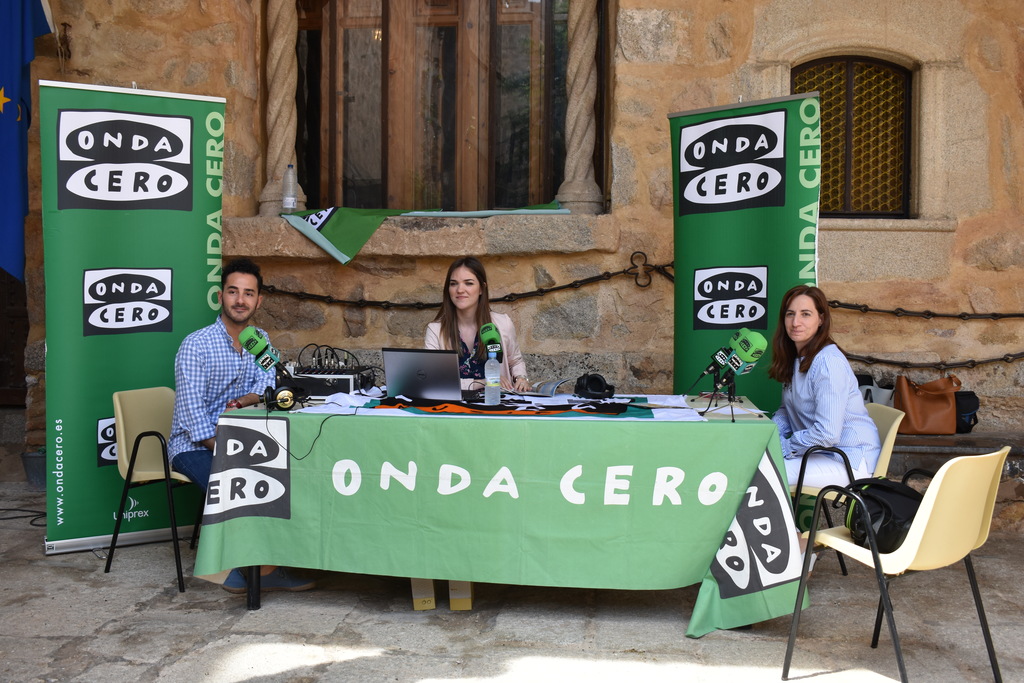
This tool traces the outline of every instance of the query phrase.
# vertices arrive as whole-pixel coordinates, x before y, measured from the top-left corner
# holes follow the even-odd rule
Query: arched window
[[[822,216],[845,217],[910,217],[911,72],[901,66],[875,59],[853,56],[843,56],[816,60],[794,67],[791,76],[792,93],[819,92],[821,107],[822,174],[820,212]]]
[[[568,0],[326,0],[304,0],[313,11],[300,13],[299,47],[298,142],[299,177],[312,206],[342,205],[355,208],[380,208],[469,210],[520,207],[553,201],[564,175]]]

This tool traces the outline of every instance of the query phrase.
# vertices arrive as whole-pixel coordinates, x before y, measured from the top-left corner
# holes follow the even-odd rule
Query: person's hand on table
[[[522,392],[528,391],[532,388],[526,376],[521,375],[514,378],[513,385],[512,389]]]

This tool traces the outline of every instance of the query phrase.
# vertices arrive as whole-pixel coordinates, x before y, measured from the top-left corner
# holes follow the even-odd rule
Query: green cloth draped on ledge
[[[350,262],[387,217],[396,216],[421,217],[462,217],[475,218],[511,214],[569,214],[568,209],[562,209],[556,200],[550,203],[510,210],[456,211],[417,211],[378,209],[360,209],[337,207],[313,211],[304,211],[281,215],[292,226],[341,263],[346,264]]]

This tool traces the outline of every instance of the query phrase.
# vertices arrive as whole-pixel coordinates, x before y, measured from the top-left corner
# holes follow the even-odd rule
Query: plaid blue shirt
[[[168,451],[171,458],[180,453],[204,448],[200,442],[215,436],[217,420],[226,408],[227,402],[250,393],[262,395],[267,387],[274,387],[276,383],[276,370],[265,371],[256,364],[252,354],[236,350],[219,314],[214,323],[191,334],[183,340],[175,360],[176,397]],[[265,332],[261,329],[261,333],[268,338]]]

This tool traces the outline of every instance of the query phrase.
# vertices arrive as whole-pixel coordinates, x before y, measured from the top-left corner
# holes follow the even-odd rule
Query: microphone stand
[[[716,370],[714,385],[715,389],[709,396],[708,407],[698,413],[703,417],[712,407],[712,402],[717,400],[721,395],[720,390],[724,388],[726,391],[725,396],[729,404],[730,412],[731,422],[735,423],[735,417],[737,408],[741,412],[761,418],[765,417],[763,413],[749,409],[741,405],[736,405],[742,403],[742,398],[736,396],[736,389],[735,374],[731,372],[726,373],[725,379],[721,379],[718,372]],[[717,401],[714,406],[718,408]]]
[[[714,389],[708,396],[708,406],[702,411],[698,411],[698,413],[702,418],[712,407],[712,402],[716,400],[719,396],[719,390],[723,385],[719,369],[716,367],[713,371],[713,385]],[[686,393],[689,394],[700,379],[701,379],[706,375],[702,375],[694,383]],[[717,402],[714,406],[717,407]]]

